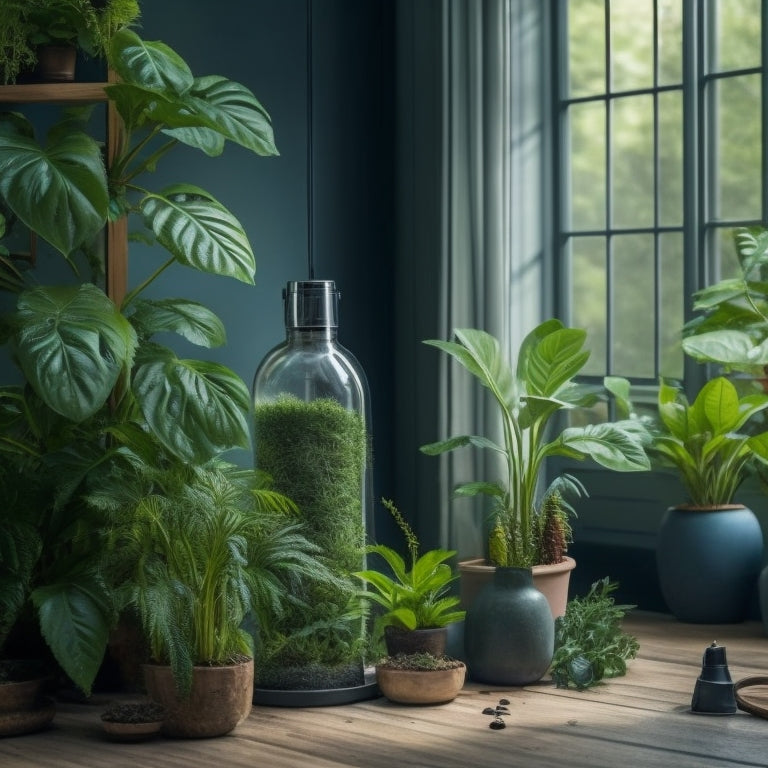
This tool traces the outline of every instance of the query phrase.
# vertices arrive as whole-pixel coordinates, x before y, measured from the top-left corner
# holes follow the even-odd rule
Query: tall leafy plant
[[[195,77],[179,54],[161,42],[146,42],[124,28],[111,39],[110,62],[120,81],[107,89],[125,127],[108,170],[97,142],[88,134],[85,114],[71,111],[40,143],[30,122],[19,113],[0,114],[0,198],[5,208],[60,253],[79,277],[80,253],[87,253],[108,220],[130,219],[162,256],[152,274],[117,305],[96,282],[81,278],[69,285],[34,285],[26,273],[15,273],[0,286],[17,294],[14,310],[2,318],[0,332],[23,375],[25,385],[0,388],[0,451],[15,468],[7,480],[17,486],[25,475],[45,486],[46,507],[28,516],[38,532],[59,532],[55,569],[37,560],[24,591],[24,601],[34,603],[41,629],[61,666],[87,692],[99,667],[113,613],[109,592],[95,569],[97,553],[82,533],[95,527],[83,510],[81,493],[110,471],[111,463],[125,461],[153,463],[159,454],[173,461],[203,463],[226,449],[249,446],[249,388],[232,370],[214,362],[180,358],[157,337],[171,332],[203,348],[224,344],[225,330],[219,318],[203,304],[183,298],[146,299],[141,294],[159,275],[175,265],[252,284],[255,260],[243,227],[224,205],[198,186],[177,183],[154,191],[143,180],[173,148],[183,144],[215,157],[229,140],[258,155],[277,155],[268,114],[247,87],[218,76]],[[14,553],[20,547],[10,527],[4,526],[0,548],[0,583],[13,583]],[[0,588],[0,614],[11,610],[8,593]]]
[[[494,501],[495,528],[491,535],[491,560],[494,565],[512,565],[528,567],[539,562],[541,547],[539,516],[539,486],[546,459],[557,456],[578,460],[590,458],[608,469],[622,471],[648,470],[650,465],[644,450],[645,431],[638,423],[626,420],[554,429],[554,417],[558,412],[595,404],[600,391],[574,380],[588,360],[589,352],[585,347],[586,332],[581,329],[564,327],[560,321],[552,318],[531,331],[522,342],[514,369],[507,360],[497,339],[481,329],[455,329],[455,341],[429,340],[424,342],[443,351],[455,360],[488,390],[497,409],[504,439],[500,444],[484,436],[460,435],[420,447],[425,454],[436,455],[467,446],[491,450],[504,459],[504,477],[496,481],[474,481],[460,484],[454,491],[457,496],[489,495]],[[555,479],[556,489],[580,490],[568,477]]]

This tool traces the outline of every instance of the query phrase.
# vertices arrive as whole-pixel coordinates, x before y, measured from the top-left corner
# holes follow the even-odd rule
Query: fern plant
[[[447,593],[451,584],[457,577],[446,561],[455,555],[455,550],[433,549],[419,556],[419,544],[415,533],[391,500],[382,499],[382,503],[391,514],[405,537],[409,553],[409,564],[394,550],[384,545],[368,545],[367,553],[380,555],[390,568],[393,576],[371,569],[363,570],[354,574],[373,589],[359,592],[361,598],[383,607],[385,612],[379,619],[380,626],[389,625],[408,630],[443,627],[463,619],[465,614],[464,610],[455,610],[460,598]]]
[[[260,634],[268,634],[272,617],[279,616],[288,602],[301,600],[304,581],[330,578],[327,569],[317,558],[317,550],[290,521],[291,501],[267,488],[258,474],[218,460],[199,467],[175,463],[159,470],[145,465],[132,479],[121,471],[88,497],[89,503],[105,512],[111,520],[106,571],[113,584],[119,610],[133,610],[138,615],[154,662],[170,664],[179,690],[185,695],[190,690],[193,665],[224,665],[240,657],[254,655],[254,639],[242,624],[250,614]]]

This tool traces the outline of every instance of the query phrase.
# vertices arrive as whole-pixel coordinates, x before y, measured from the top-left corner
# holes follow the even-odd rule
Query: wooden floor
[[[626,676],[585,692],[557,690],[549,681],[513,690],[468,684],[454,703],[431,707],[397,706],[382,698],[354,704],[310,709],[255,707],[247,721],[226,737],[196,741],[157,739],[148,743],[123,745],[103,740],[98,716],[103,706],[60,704],[51,728],[37,734],[0,739],[0,768],[210,768],[261,767],[270,768],[488,768],[518,766],[533,768],[566,764],[573,768],[702,768],[732,766],[768,766],[768,721],[740,711],[734,716],[709,716],[690,713],[691,698],[705,648],[714,640],[726,647],[730,672],[734,682],[750,674],[768,674],[768,642],[759,623],[710,627],[682,624],[663,614],[635,613],[623,625],[640,641],[640,653]],[[504,696],[511,701],[505,730],[489,730],[491,718],[481,712]]]

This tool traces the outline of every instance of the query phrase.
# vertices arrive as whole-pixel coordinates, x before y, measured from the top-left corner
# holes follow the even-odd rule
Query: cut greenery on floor
[[[558,687],[583,689],[597,684],[605,678],[621,676],[626,673],[627,661],[635,657],[639,648],[637,640],[621,630],[621,622],[626,613],[636,606],[616,605],[611,593],[619,586],[606,577],[593,583],[588,594],[569,601],[565,615],[557,618],[555,626],[555,650],[550,670],[553,679]]]

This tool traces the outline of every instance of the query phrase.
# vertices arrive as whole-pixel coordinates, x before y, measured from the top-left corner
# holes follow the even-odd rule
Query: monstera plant
[[[0,451],[7,458],[5,484],[14,486],[21,476],[43,478],[54,486],[45,510],[34,512],[38,536],[30,555],[49,557],[39,542],[55,528],[63,548],[48,569],[29,567],[23,593],[35,607],[42,633],[62,667],[79,686],[88,691],[98,667],[111,617],[109,596],[98,574],[98,552],[79,552],[76,558],[65,557],[85,540],[77,535],[82,509],[82,492],[116,461],[155,462],[164,454],[175,461],[202,463],[226,449],[249,446],[249,388],[232,370],[214,362],[182,358],[156,338],[172,332],[199,346],[214,347],[225,342],[224,324],[201,303],[182,298],[143,299],[146,286],[172,265],[253,283],[254,257],[243,227],[224,205],[200,187],[178,183],[157,191],[144,187],[144,179],[175,146],[186,145],[216,157],[229,140],[258,155],[277,155],[268,114],[247,87],[219,76],[195,77],[183,59],[164,43],[144,41],[125,28],[113,37],[109,61],[119,80],[106,90],[125,127],[107,170],[99,143],[88,134],[84,111],[68,112],[41,143],[27,118],[15,113],[0,114],[0,201],[10,213],[55,249],[72,266],[75,279],[64,285],[19,284],[18,280],[0,282],[0,287],[17,293],[12,311],[3,316],[0,332],[23,376],[24,385],[0,387]],[[155,244],[160,257],[152,274],[116,304],[96,281],[80,279],[83,262],[108,221],[124,218],[139,226],[141,240]],[[20,612],[19,581],[9,575],[21,549],[4,525],[0,540],[0,611],[7,626],[10,608]]]

